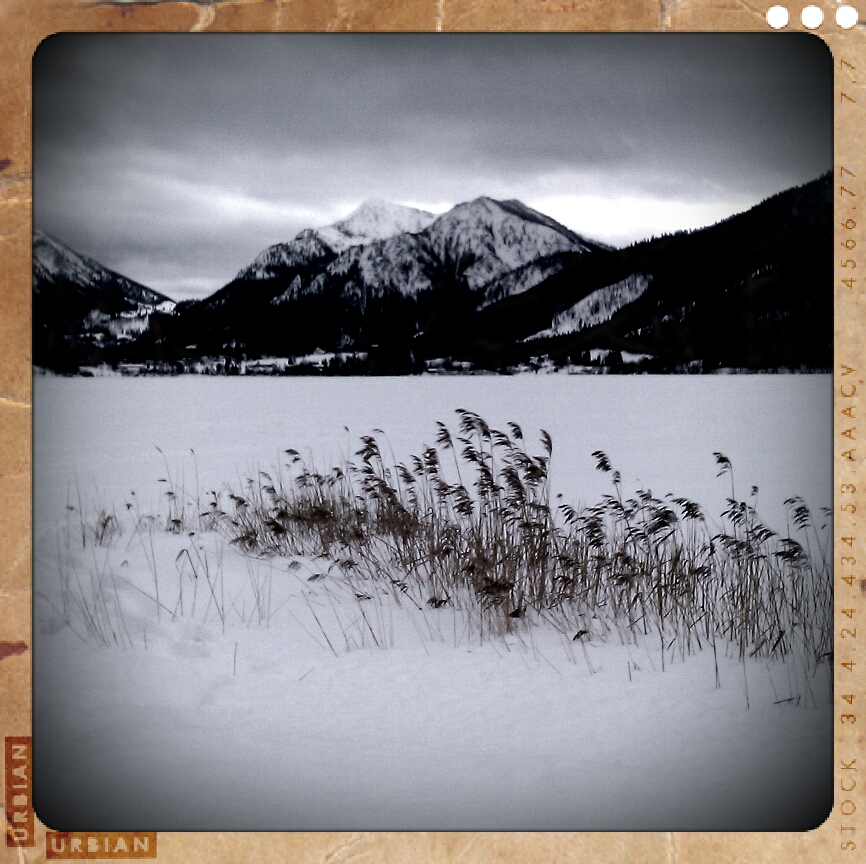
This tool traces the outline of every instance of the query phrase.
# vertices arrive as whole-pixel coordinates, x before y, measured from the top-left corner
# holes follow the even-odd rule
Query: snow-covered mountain
[[[463,285],[476,296],[479,309],[493,301],[527,290],[560,269],[560,253],[582,253],[607,248],[583,238],[551,219],[515,201],[501,202],[482,197],[456,206],[419,232],[405,232],[382,240],[348,248],[311,281],[306,293],[314,293],[342,281],[344,293],[355,296],[380,297],[389,292],[396,292],[405,297],[416,297],[444,280]]]
[[[99,308],[99,301],[117,301],[121,297],[143,314],[154,312],[171,312],[176,305],[174,301],[162,294],[102,266],[99,262],[80,254],[42,231],[33,229],[33,290],[39,293],[47,286],[64,284],[85,294],[94,293],[94,308]]]
[[[40,230],[33,230],[32,256],[32,275],[34,291],[38,292],[48,285],[58,285],[64,283],[85,292],[92,291],[105,293],[120,294],[129,303],[141,308],[142,312],[171,312],[176,304],[169,298],[102,266],[99,262],[82,255]]]
[[[153,315],[172,315],[176,306],[173,300],[107,268],[39,230],[33,230],[32,273],[34,339],[34,364],[51,368],[69,370],[100,360],[97,356],[106,347],[132,342],[148,331]]]
[[[192,345],[210,355],[241,347],[249,353],[304,354],[316,350],[366,350],[366,346],[395,341],[403,344],[424,334],[431,320],[440,327],[459,307],[462,315],[534,287],[562,268],[563,256],[578,256],[608,248],[580,236],[551,219],[518,202],[480,198],[457,206],[437,217],[428,212],[376,200],[367,201],[345,219],[323,228],[304,229],[291,241],[269,247],[227,285],[204,300],[180,307],[174,340],[178,346]]]
[[[484,197],[460,204],[438,218],[431,213],[378,200],[368,200],[345,219],[323,228],[303,230],[291,242],[270,246],[235,278],[242,281],[288,278],[293,291],[280,291],[279,304],[301,293],[314,292],[342,278],[348,279],[348,292],[369,291],[378,296],[389,289],[409,297],[430,289],[433,281],[444,278],[460,281],[479,295],[480,306],[528,289],[558,270],[557,254],[565,252],[584,252],[608,248],[579,236],[555,221],[517,201],[498,201]],[[306,282],[296,283],[298,269],[314,270],[317,263],[325,265]]]
[[[348,296],[380,297],[389,292],[411,297],[431,288],[433,279],[440,268],[440,263],[432,253],[424,234],[402,233],[388,239],[348,248],[311,281],[304,292],[297,291],[296,296],[304,293],[309,295],[318,293],[328,286],[335,286]]]
[[[309,266],[323,260],[331,260],[334,256],[334,252],[315,229],[304,229],[292,241],[273,245],[265,250],[248,266],[242,269],[236,276],[235,281],[265,280],[279,278],[291,269]]]
[[[453,276],[464,281],[471,290],[483,292],[482,306],[493,298],[489,289],[508,275],[532,262],[565,252],[583,253],[609,248],[579,236],[554,220],[514,200],[502,201],[481,197],[470,202],[459,204],[435,221],[425,233],[436,256]],[[543,269],[527,274],[525,279],[510,284],[508,294],[520,293],[550,275],[551,270]]]
[[[352,246],[362,245],[406,233],[413,234],[420,232],[435,220],[435,215],[429,212],[377,199],[368,199],[347,217],[331,225],[316,230],[318,234],[334,251],[341,252]]]
[[[344,219],[325,227],[302,230],[292,241],[271,246],[259,255],[252,264],[241,270],[236,278],[242,280],[274,278],[288,269],[308,265],[329,255],[405,233],[414,234],[426,228],[435,218],[434,214],[376,199],[368,199]]]
[[[268,248],[229,283],[205,299],[178,304],[78,254],[38,231],[34,235],[34,346],[47,365],[63,369],[100,362],[158,362],[183,368],[197,358],[246,358],[345,355],[328,374],[408,374],[441,357],[487,369],[516,369],[530,356],[547,356],[553,363],[591,362],[594,351],[647,356],[647,371],[681,370],[699,361],[708,367],[823,368],[832,352],[832,297],[824,291],[829,254],[817,254],[831,234],[832,192],[829,175],[783,192],[747,211],[708,228],[650,240],[619,250],[589,240],[520,202],[483,197],[459,204],[440,216],[372,199],[334,225],[300,231],[291,241]],[[50,353],[60,344],[60,359]]]

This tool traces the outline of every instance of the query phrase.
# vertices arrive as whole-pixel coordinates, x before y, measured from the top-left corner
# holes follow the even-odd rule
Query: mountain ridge
[[[365,202],[344,220],[334,224],[342,233],[381,234],[406,226],[413,229],[363,243],[351,242],[339,253],[323,239],[323,229],[304,229],[290,242],[269,247],[233,280],[210,296],[182,307],[179,322],[165,322],[158,337],[175,346],[193,345],[206,354],[221,354],[240,346],[254,354],[287,352],[301,354],[350,346],[362,351],[384,339],[391,342],[390,329],[410,337],[422,328],[439,301],[429,299],[450,284],[470,294],[460,302],[469,306],[483,305],[535,285],[560,267],[557,254],[584,253],[601,248],[547,217],[513,201],[505,205],[483,197],[457,205],[440,216],[384,202]]]
[[[617,357],[645,357],[646,362],[619,371],[668,371],[703,364],[749,368],[826,368],[832,353],[832,197],[829,174],[769,198],[750,209],[706,228],[653,238],[619,250],[586,238],[515,199],[500,201],[482,195],[438,215],[371,198],[334,225],[300,231],[290,242],[269,247],[233,280],[206,298],[150,310],[132,339],[112,321],[79,321],[92,346],[95,324],[105,331],[100,355],[104,362],[156,362],[187,366],[194,357],[299,357],[321,352],[367,358],[345,366],[342,373],[401,374],[420,371],[437,358],[450,358],[465,368],[502,370],[524,366],[535,354],[565,365],[596,363],[599,353],[613,357],[606,366],[617,369]],[[34,287],[40,277],[34,250]]]
[[[125,298],[154,306],[161,304],[175,302],[168,297],[105,267],[94,259],[84,256],[42,230],[34,228],[32,245],[33,277],[34,283],[54,283],[64,280],[84,286],[97,288],[101,285],[115,284],[123,291]]]

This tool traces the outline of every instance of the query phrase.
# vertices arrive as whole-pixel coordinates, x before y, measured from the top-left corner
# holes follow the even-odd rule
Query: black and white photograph
[[[33,57],[33,754],[36,815],[52,830],[263,831],[805,831],[820,826],[833,803],[832,369],[833,357],[833,58],[819,37],[789,33],[617,34],[556,33],[176,34],[65,33],[47,38]]]

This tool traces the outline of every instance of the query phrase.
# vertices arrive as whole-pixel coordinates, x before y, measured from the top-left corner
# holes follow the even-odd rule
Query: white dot
[[[844,29],[851,29],[858,23],[858,13],[855,8],[846,5],[837,9],[835,17],[837,25]]]
[[[770,8],[766,14],[766,19],[769,25],[775,29],[782,29],[788,24],[789,18],[789,14],[787,8],[782,6],[777,5]]]
[[[823,11],[817,6],[811,5],[803,8],[801,15],[801,20],[804,26],[809,29],[814,29],[818,27],[822,24],[824,16]]]

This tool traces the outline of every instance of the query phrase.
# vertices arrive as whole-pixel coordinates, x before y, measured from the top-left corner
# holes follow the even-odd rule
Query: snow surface
[[[606,378],[526,375],[511,378],[433,377],[386,379],[35,378],[34,388],[34,750],[38,814],[57,829],[262,830],[794,830],[817,826],[832,802],[832,719],[827,670],[806,682],[795,665],[720,657],[718,690],[711,650],[661,665],[658,645],[622,646],[616,638],[576,642],[543,622],[481,645],[464,615],[449,608],[420,610],[371,589],[369,601],[358,600],[332,561],[249,558],[213,532],[175,533],[133,528],[133,512],[165,512],[167,480],[202,492],[270,468],[288,446],[328,467],[358,448],[358,436],[382,427],[399,459],[433,441],[437,419],[454,426],[453,408],[470,407],[498,427],[514,419],[532,442],[541,426],[553,436],[552,487],[568,501],[594,503],[610,484],[589,454],[603,448],[627,487],[687,495],[718,514],[729,479],[716,479],[713,450],[730,456],[740,492],[760,486],[759,510],[773,527],[784,528],[781,501],[802,494],[814,509],[831,502],[831,376],[755,376]],[[113,580],[123,612],[124,648],[104,648],[75,634],[56,614],[60,564],[83,580],[98,572]],[[114,507],[124,531],[104,546],[80,546],[78,495],[86,515]],[[218,591],[212,596],[201,579],[205,560]],[[156,616],[153,570],[164,608]],[[172,617],[182,588],[185,606]]]
[[[639,298],[650,285],[652,277],[644,274],[632,274],[625,279],[612,285],[598,289],[579,301],[571,307],[554,316],[551,327],[531,336],[528,340],[550,337],[576,332],[609,320],[620,309]]]

